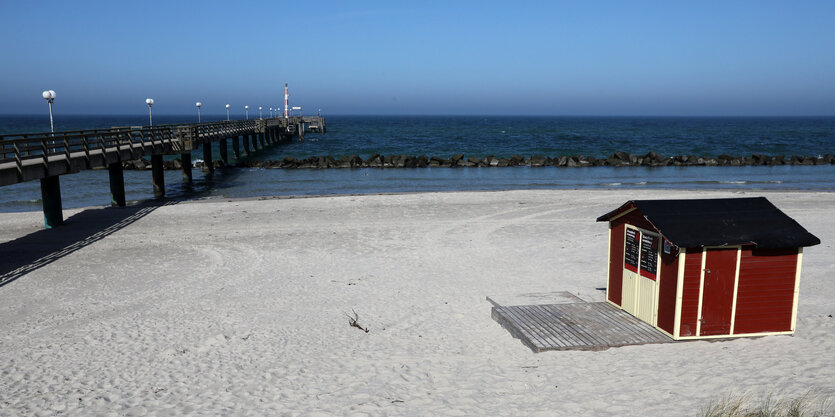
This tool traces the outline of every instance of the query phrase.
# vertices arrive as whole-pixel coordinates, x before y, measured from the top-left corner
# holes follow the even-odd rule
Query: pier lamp
[[[229,114],[230,104],[226,104],[226,108],[227,116],[227,121],[231,120],[230,119]]]
[[[200,109],[202,105],[202,103],[200,102],[196,102],[196,105],[198,113],[198,123],[200,123],[201,122],[201,118]]]
[[[54,133],[53,114],[53,108],[52,110],[54,100],[56,96],[55,90],[47,90],[42,92],[42,97],[47,101],[49,109],[50,121],[51,132]]]
[[[247,105],[245,105],[246,119],[247,121],[248,119],[248,112],[249,106]]]
[[[152,117],[152,105],[154,104],[154,100],[151,98],[147,98],[145,101],[148,106],[149,110],[149,126],[153,126]]]
[[[259,113],[259,119],[260,119],[264,118],[262,116],[262,106],[260,106],[258,107]]]

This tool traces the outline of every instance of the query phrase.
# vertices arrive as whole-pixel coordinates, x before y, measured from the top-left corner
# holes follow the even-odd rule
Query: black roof
[[[764,197],[750,198],[700,199],[662,200],[631,200],[617,209],[598,218],[597,221],[606,221],[620,213],[631,204],[669,241],[679,247],[723,246],[728,245],[753,244],[760,248],[791,248],[812,246],[820,243],[819,239],[810,233],[794,220],[780,210]]]

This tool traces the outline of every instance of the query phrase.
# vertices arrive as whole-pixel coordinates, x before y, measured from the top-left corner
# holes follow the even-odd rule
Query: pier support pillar
[[[243,134],[242,137],[243,147],[245,152],[249,157],[251,154],[249,136],[248,134]]]
[[[154,198],[160,198],[164,197],[165,193],[164,175],[163,156],[160,154],[153,154],[151,157],[152,172],[152,176],[154,192]]]
[[[207,174],[213,174],[214,168],[212,158],[212,146],[211,141],[206,140],[203,144],[203,172]]]
[[[192,175],[192,161],[191,152],[181,153],[182,177],[183,183],[189,184],[192,183],[193,176]]]
[[[240,157],[240,136],[236,136],[232,138],[232,144],[233,154],[236,160],[241,158]]]
[[[265,148],[265,133],[261,133],[257,135],[258,139],[259,148],[258,149],[260,150]]]
[[[251,134],[249,135],[249,139],[251,142],[251,148],[254,153],[257,149],[257,144],[256,140],[257,134]]]
[[[226,166],[228,163],[228,159],[227,140],[228,139],[224,138],[219,141],[219,151],[221,160]]]
[[[59,176],[49,176],[40,180],[41,186],[43,208],[45,228],[50,229],[63,224],[62,206],[61,197]]]
[[[303,123],[299,123],[298,128],[299,135],[300,137],[300,141],[303,141],[304,139],[304,125]]]
[[[116,162],[114,163],[108,164],[109,180],[111,199],[111,206],[118,207],[122,207],[126,206],[124,178],[123,166],[121,162]]]

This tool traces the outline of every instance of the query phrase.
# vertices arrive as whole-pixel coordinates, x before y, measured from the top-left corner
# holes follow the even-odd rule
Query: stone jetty
[[[519,166],[540,167],[597,167],[601,166],[618,167],[640,166],[645,167],[678,166],[767,166],[790,165],[830,165],[835,163],[834,155],[798,156],[752,154],[748,156],[719,155],[715,157],[684,155],[665,157],[655,152],[640,155],[619,151],[606,158],[578,155],[566,155],[551,157],[542,155],[501,157],[492,156],[476,157],[466,157],[462,154],[455,154],[448,158],[422,155],[386,155],[374,154],[365,159],[355,155],[332,156],[328,155],[303,158],[286,157],[280,160],[245,160],[227,166],[234,167],[249,167],[275,169],[373,168],[416,168],[439,167],[515,167]],[[123,162],[124,169],[135,170],[151,169],[150,163],[145,158]],[[178,158],[164,162],[164,169],[181,169],[182,163]],[[221,160],[214,160],[213,168],[220,168],[226,165]],[[201,161],[193,165],[199,168],[204,167]]]

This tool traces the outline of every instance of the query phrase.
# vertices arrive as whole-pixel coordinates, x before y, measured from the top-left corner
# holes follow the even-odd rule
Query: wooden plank
[[[551,322],[565,338],[573,341],[573,345],[578,346],[593,346],[598,345],[601,341],[594,338],[586,332],[576,326],[573,320],[566,320],[565,314],[555,305],[548,305],[546,306],[541,305],[537,306],[529,306],[533,309],[538,310],[544,319]]]
[[[530,320],[534,321],[546,332],[548,336],[546,340],[550,342],[548,347],[567,347],[576,345],[576,342],[565,337],[555,328],[555,326],[546,319],[537,316],[534,306],[526,306],[522,307],[527,314]]]
[[[491,309],[491,316],[496,321],[505,329],[509,331],[513,336],[521,341],[525,345],[536,353],[542,350],[532,343],[529,337],[525,334],[515,325],[511,321],[503,310],[499,310],[503,308],[499,306]]]
[[[547,335],[540,329],[536,323],[528,318],[526,318],[521,310],[518,306],[511,306],[507,308],[510,314],[512,314],[520,325],[527,330],[532,337],[536,338],[538,347],[547,348],[550,344],[547,340]]]
[[[667,335],[623,311],[604,303],[582,303],[510,306],[497,306],[493,308],[493,318],[535,352],[547,350],[591,349],[650,343],[663,343],[673,341]]]
[[[529,326],[517,317],[514,312],[507,307],[502,307],[501,311],[509,321],[527,340],[530,346],[534,346],[537,351],[546,346],[548,346],[534,334]]]
[[[546,325],[555,335],[559,339],[569,346],[583,346],[588,344],[587,341],[573,333],[568,328],[568,324],[563,320],[552,317],[545,312],[538,306],[528,306],[538,318],[546,324]]]

